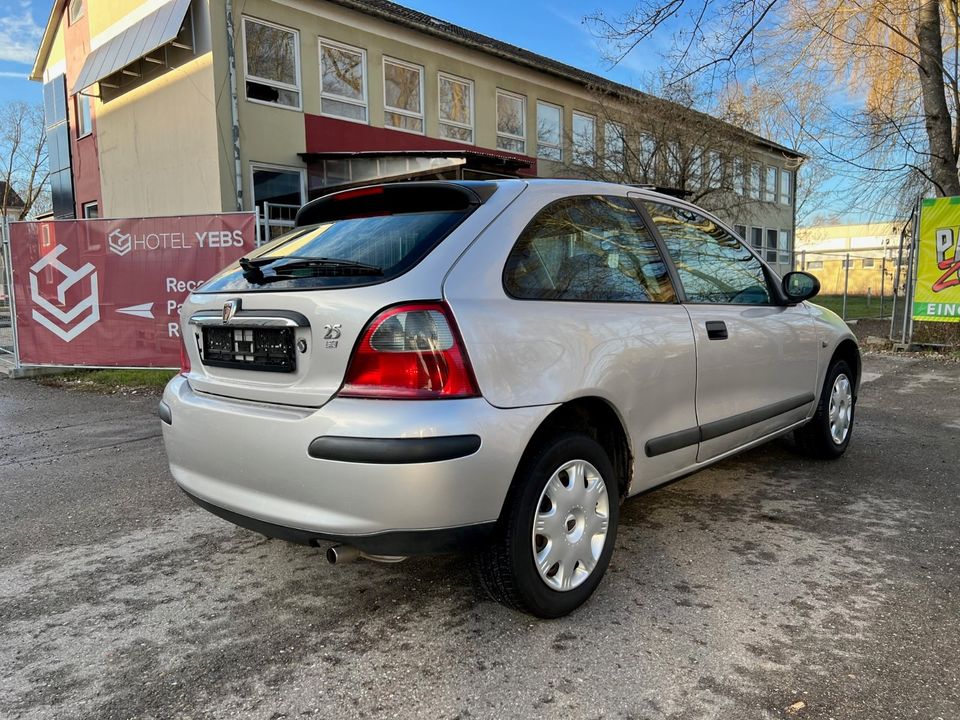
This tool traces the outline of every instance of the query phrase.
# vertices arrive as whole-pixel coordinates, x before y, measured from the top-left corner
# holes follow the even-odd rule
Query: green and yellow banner
[[[914,321],[960,322],[960,196],[923,200],[920,221],[918,255],[918,270],[913,309]]]

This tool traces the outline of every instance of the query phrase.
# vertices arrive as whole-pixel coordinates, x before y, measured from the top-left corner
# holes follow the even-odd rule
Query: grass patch
[[[42,385],[77,389],[110,394],[127,394],[145,392],[160,393],[169,380],[177,374],[175,370],[131,369],[97,369],[95,370],[72,370],[57,374],[39,377],[37,381]]]
[[[880,299],[876,297],[870,298],[869,305],[867,296],[847,296],[847,304],[846,319],[873,318],[880,318]],[[815,304],[820,305],[842,316],[843,304],[843,295],[819,295],[810,300]],[[883,302],[883,311],[885,316],[889,317],[892,310],[892,298],[886,297]]]

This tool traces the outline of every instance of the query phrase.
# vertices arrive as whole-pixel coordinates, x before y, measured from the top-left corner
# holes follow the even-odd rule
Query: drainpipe
[[[236,210],[243,211],[243,198],[240,141],[240,135],[237,85],[236,76],[236,53],[234,39],[233,0],[225,0],[226,24],[226,42],[231,105],[232,144],[235,168]]]

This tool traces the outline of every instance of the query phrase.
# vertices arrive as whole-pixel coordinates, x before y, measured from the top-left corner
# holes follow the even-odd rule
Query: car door
[[[444,293],[458,319],[484,397],[498,408],[561,403],[587,397],[600,397],[614,408],[630,436],[634,458],[632,492],[643,490],[696,463],[696,442],[677,445],[662,443],[648,452],[648,439],[695,429],[696,349],[688,315],[678,301],[658,244],[635,205],[627,197],[607,195],[570,195],[565,187],[545,184],[531,187],[524,196],[525,205],[489,228],[447,277]]]
[[[697,364],[696,411],[701,436],[697,462],[707,461],[804,419],[814,403],[819,349],[814,320],[804,304],[784,304],[774,285],[776,277],[740,240],[707,215],[677,204],[647,201],[646,206],[672,260],[682,288],[684,305],[690,317],[696,342]]]

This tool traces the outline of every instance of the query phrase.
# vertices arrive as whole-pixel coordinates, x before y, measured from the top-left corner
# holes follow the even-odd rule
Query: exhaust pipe
[[[328,563],[332,565],[341,564],[345,564],[357,560],[361,555],[360,551],[355,547],[347,545],[334,545],[327,549],[325,556]]]
[[[361,558],[377,562],[386,563],[393,563],[402,562],[408,558],[404,556],[373,555],[365,553],[353,546],[342,544],[330,546],[326,551],[325,556],[328,563],[332,565],[349,563]]]

